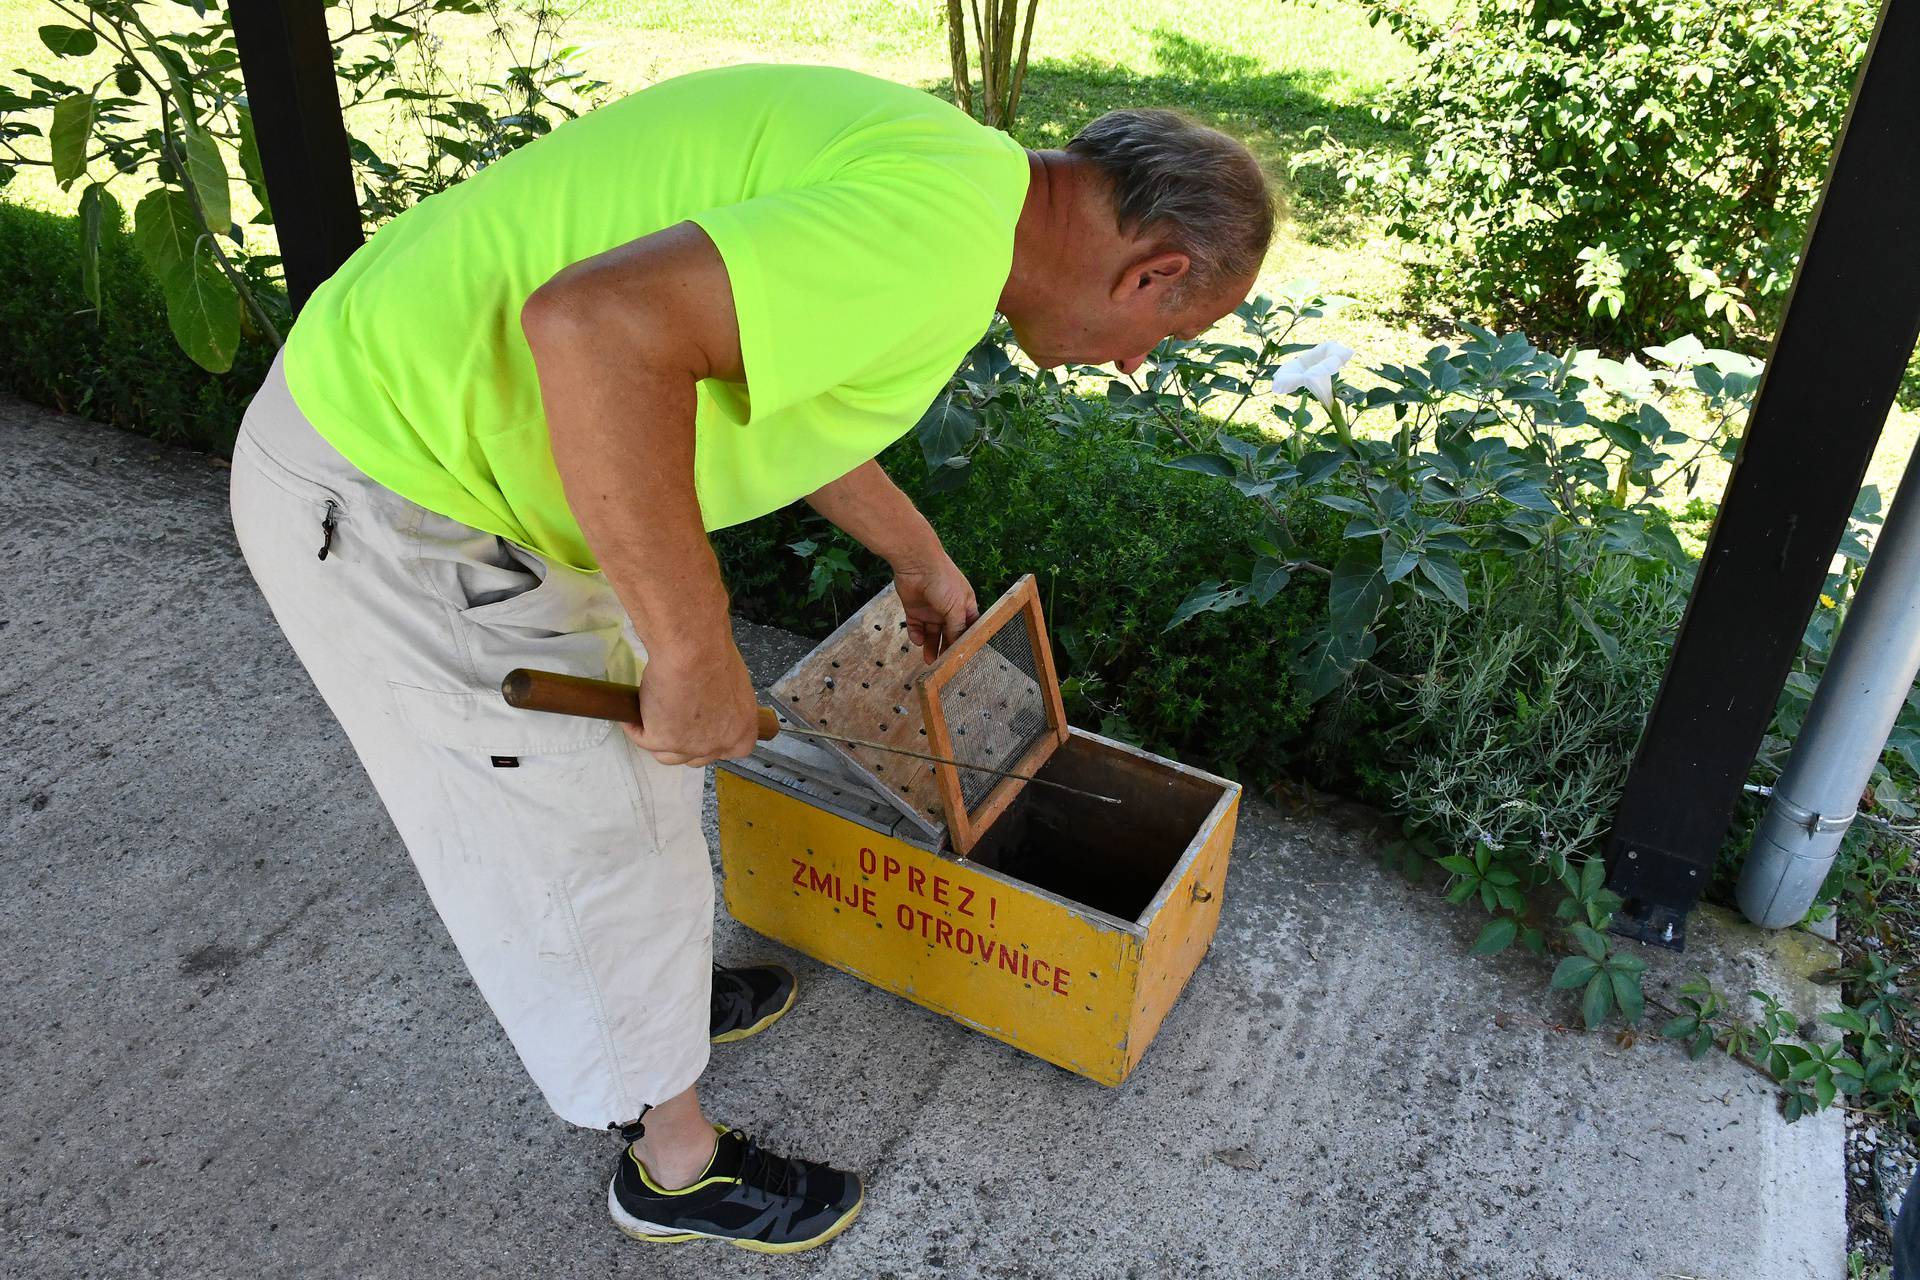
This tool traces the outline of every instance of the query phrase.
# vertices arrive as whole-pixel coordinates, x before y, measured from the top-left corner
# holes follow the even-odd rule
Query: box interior
[[[1224,792],[1221,786],[1075,733],[1034,776],[1117,799],[1114,805],[1048,787],[1026,786],[975,847],[968,859],[1068,900],[1126,920],[1139,921]]]

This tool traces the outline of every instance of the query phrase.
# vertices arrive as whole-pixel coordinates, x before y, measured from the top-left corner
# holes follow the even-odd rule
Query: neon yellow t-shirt
[[[551,456],[534,363],[518,321],[524,299],[567,265],[684,220],[698,224],[718,247],[730,279],[740,333],[746,385],[707,380],[697,390],[695,482],[706,529],[738,524],[798,499],[872,458],[911,427],[988,325],[1010,269],[1014,227],[1028,188],[1029,164],[1020,145],[931,95],[849,71],[824,67],[736,66],[668,80],[567,123],[384,225],[310,300],[287,338],[284,367],[292,397],[322,435],[368,476],[416,503],[584,570],[598,567],[569,509]]]

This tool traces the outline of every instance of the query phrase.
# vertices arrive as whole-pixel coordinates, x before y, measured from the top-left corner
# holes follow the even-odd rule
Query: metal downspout
[[[1792,751],[1749,852],[1738,883],[1737,900],[1746,917],[1763,927],[1782,928],[1798,923],[1810,908],[1856,815],[1857,806],[1920,668],[1920,453],[1909,464]]]

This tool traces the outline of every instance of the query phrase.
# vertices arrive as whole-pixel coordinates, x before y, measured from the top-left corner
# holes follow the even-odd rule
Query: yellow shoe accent
[[[788,997],[780,1007],[749,1026],[711,1037],[711,1043],[717,1044],[738,1042],[762,1031],[787,1013],[793,1006],[797,997],[798,984],[796,975],[794,982],[790,985]]]
[[[748,1240],[731,1240],[735,1246],[762,1253],[789,1254],[807,1251],[818,1247],[830,1241],[846,1230],[859,1215],[864,1205],[864,1185],[861,1196],[842,1218],[822,1234],[808,1240],[784,1244],[770,1244]]]
[[[628,1237],[644,1243],[684,1243],[700,1241],[719,1241],[752,1251],[773,1254],[790,1254],[811,1250],[827,1243],[845,1231],[859,1215],[864,1206],[864,1183],[859,1200],[846,1213],[824,1232],[810,1239],[782,1244],[774,1244],[696,1232],[656,1234],[646,1230],[639,1220],[631,1218],[620,1205],[610,1183],[608,1196],[610,1209],[615,1225]]]

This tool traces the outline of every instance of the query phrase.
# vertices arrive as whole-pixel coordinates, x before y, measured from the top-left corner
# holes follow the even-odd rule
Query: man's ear
[[[1185,279],[1190,269],[1190,259],[1185,253],[1169,250],[1136,260],[1128,265],[1116,281],[1111,296],[1113,302],[1122,303],[1134,300],[1145,293],[1153,292],[1155,302],[1165,297],[1167,291]]]

